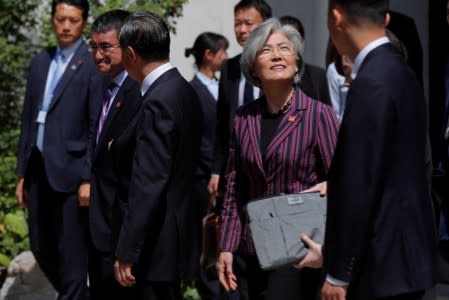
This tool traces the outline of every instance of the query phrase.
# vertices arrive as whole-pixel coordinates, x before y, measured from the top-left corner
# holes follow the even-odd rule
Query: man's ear
[[[134,49],[130,46],[127,46],[126,50],[127,52],[128,57],[131,62],[135,62],[137,59],[137,54]]]
[[[337,29],[341,30],[344,26],[346,22],[346,16],[344,12],[338,7],[334,7],[333,9],[332,7],[332,12],[331,12],[334,19],[335,27]]]
[[[386,12],[385,17],[385,27],[387,27],[391,19],[391,16],[389,12]]]

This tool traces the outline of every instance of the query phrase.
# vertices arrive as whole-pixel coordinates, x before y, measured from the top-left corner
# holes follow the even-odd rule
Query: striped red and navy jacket
[[[264,99],[260,98],[240,108],[234,120],[226,176],[226,191],[221,212],[222,222],[220,233],[220,251],[235,252],[246,254],[255,254],[254,246],[244,211],[245,204],[251,200],[281,193],[290,194],[299,192],[325,180],[330,166],[336,143],[339,123],[331,107],[310,98],[299,89],[297,89],[292,103],[282,118],[273,138],[267,148],[265,160],[266,171],[260,149],[261,123]]]

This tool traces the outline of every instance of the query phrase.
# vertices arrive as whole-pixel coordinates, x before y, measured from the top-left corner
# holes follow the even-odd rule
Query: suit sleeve
[[[32,98],[31,85],[32,83],[31,74],[33,66],[33,62],[30,65],[27,81],[25,94],[22,114],[21,119],[21,125],[19,141],[18,149],[17,153],[17,157],[16,176],[24,176],[26,167],[25,164],[25,153],[26,145],[29,141],[30,137],[29,137],[32,124]]]
[[[319,116],[317,127],[318,147],[320,161],[324,170],[324,174],[328,173],[334,153],[335,146],[336,146],[339,127],[339,122],[337,118],[335,113],[330,106],[323,105]]]
[[[229,113],[228,102],[226,98],[226,94],[224,80],[227,76],[228,70],[228,61],[223,66],[221,70],[221,75],[219,85],[219,92],[216,111],[217,119],[215,139],[214,152],[214,158],[212,168],[212,174],[222,175],[223,169],[226,162],[225,160],[227,148],[229,144],[227,143],[228,135],[227,130]]]
[[[350,282],[354,271],[363,259],[363,255],[369,245],[369,234],[377,201],[379,200],[377,194],[386,184],[383,180],[386,169],[390,163],[389,147],[394,141],[392,137],[395,112],[394,103],[386,89],[375,82],[360,78],[352,82],[350,98],[351,102],[340,129],[339,142],[336,149],[328,191],[328,220],[326,226],[326,239],[325,266],[329,275],[339,280]]]
[[[88,108],[88,144],[86,160],[81,173],[81,179],[84,180],[89,181],[91,176],[92,161],[92,157],[95,143],[97,126],[97,122],[101,107],[101,103],[103,87],[103,83],[102,78],[94,68],[92,64],[89,75],[90,77],[87,94],[88,96],[87,102]]]
[[[136,149],[134,157],[132,174],[129,192],[129,209],[121,230],[116,253],[117,257],[123,260],[135,263],[139,260],[146,238],[152,240],[148,235],[164,204],[162,195],[166,191],[170,174],[172,168],[175,143],[177,139],[175,135],[175,124],[173,115],[163,100],[147,99],[143,107],[142,116],[138,123],[139,128],[136,139]]]
[[[234,123],[233,132],[231,138],[226,175],[226,191],[222,206],[221,216],[222,222],[220,229],[220,250],[226,252],[234,252],[238,249],[241,234],[242,226],[238,211],[237,202],[237,198],[239,179],[240,153],[237,146],[237,130],[238,132],[240,122],[238,117],[236,117]]]

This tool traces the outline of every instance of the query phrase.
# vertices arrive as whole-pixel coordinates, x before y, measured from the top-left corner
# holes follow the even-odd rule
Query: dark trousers
[[[314,300],[319,299],[319,293],[321,286],[321,269],[307,269],[298,270],[292,266],[288,266],[274,270],[269,271],[265,271],[260,268],[258,260],[255,256],[250,256],[246,258],[247,266],[249,300],[275,300],[280,299],[287,300],[291,299],[300,300]]]
[[[98,251],[90,242],[89,257],[89,284],[90,300],[101,300],[105,299],[112,300],[125,300],[132,299],[131,295],[133,287],[122,287],[116,280],[114,274],[113,265],[115,261],[115,257],[113,253],[105,253]]]
[[[138,280],[136,284],[129,295],[129,300],[177,300],[182,299],[180,289],[180,281],[176,280],[175,281],[159,282],[143,282]]]
[[[48,182],[43,163],[43,159],[39,151],[35,149],[30,159],[28,171],[26,175],[26,188],[28,192],[27,204],[28,208],[28,218],[30,242],[31,249],[39,265],[58,293],[58,299],[66,300],[86,299],[87,291],[87,252],[86,233],[87,209],[79,207],[77,193],[63,193],[55,191]]]
[[[424,298],[425,291],[420,291],[418,292],[417,292],[405,294],[389,297],[384,298],[380,298],[377,300],[420,300]]]

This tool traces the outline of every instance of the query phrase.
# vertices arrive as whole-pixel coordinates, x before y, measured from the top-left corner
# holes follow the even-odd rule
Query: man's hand
[[[232,291],[236,290],[237,286],[237,279],[232,269],[233,258],[233,254],[230,252],[220,252],[219,257],[217,263],[217,271],[219,276],[219,280],[222,285],[226,291]]]
[[[132,274],[131,271],[132,267],[132,263],[124,261],[117,259],[114,264],[114,273],[115,277],[119,284],[123,286],[124,287],[128,287],[134,285],[136,282],[135,278]]]
[[[311,239],[305,234],[301,234],[301,239],[309,249],[305,257],[304,257],[302,261],[297,264],[293,266],[299,269],[306,267],[317,269],[322,267],[323,263],[323,258],[321,249],[322,247],[321,245],[315,242]]]
[[[17,203],[21,208],[26,208],[26,204],[27,192],[24,188],[24,177],[22,176],[20,176],[17,183],[15,192]]]
[[[326,281],[323,285],[322,289],[321,290],[321,299],[324,300],[344,300],[346,299],[347,287],[345,286],[339,286],[333,285]]]
[[[86,181],[83,181],[80,185],[78,190],[78,194],[79,206],[84,207],[85,207],[89,206],[90,198],[90,182]]]
[[[327,192],[327,183],[328,182],[324,181],[308,189],[301,191],[301,193],[312,192],[319,192],[322,197],[326,196]]]
[[[218,175],[212,175],[209,181],[208,185],[208,189],[210,196],[216,198],[218,193],[218,187],[220,176]]]

